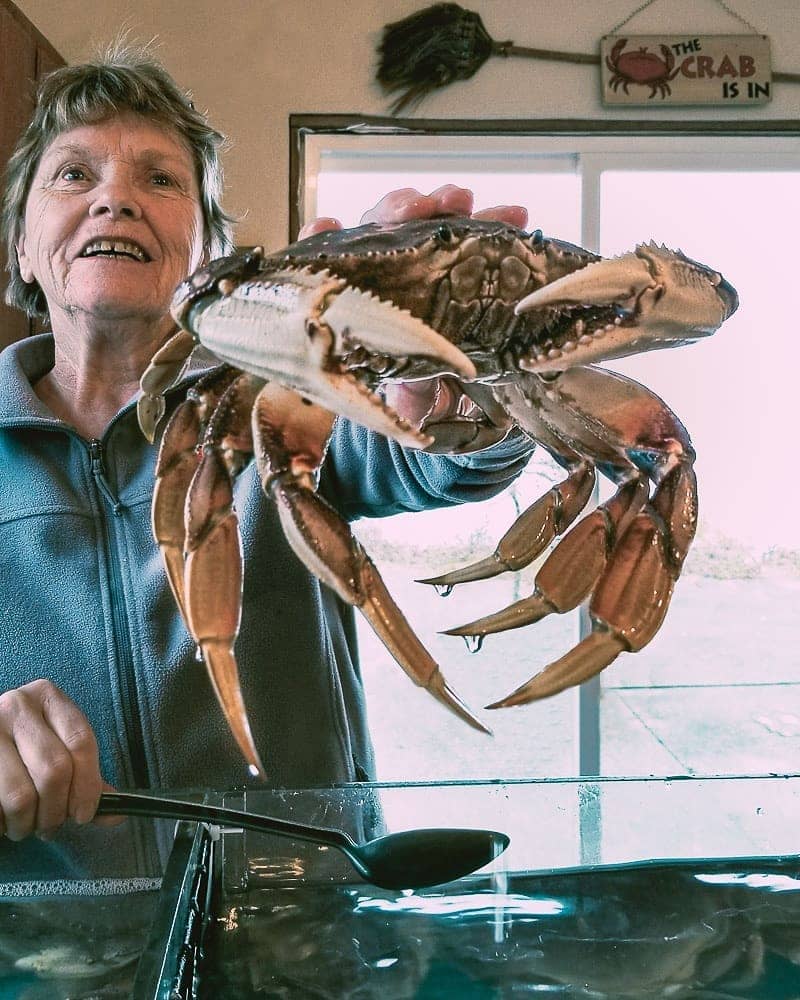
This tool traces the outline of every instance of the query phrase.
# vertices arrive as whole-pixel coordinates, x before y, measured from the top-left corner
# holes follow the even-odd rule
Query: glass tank
[[[17,1000],[131,997],[135,1000],[281,998],[347,1000],[490,1000],[527,995],[618,999],[651,997],[768,999],[800,996],[800,864],[795,832],[800,824],[800,775],[666,779],[621,779],[357,785],[331,789],[206,793],[207,800],[265,815],[346,831],[358,843],[391,832],[428,827],[495,829],[511,837],[509,848],[485,868],[457,880],[429,888],[392,891],[375,888],[357,874],[344,853],[303,841],[224,827],[180,823],[163,879],[14,880],[0,884],[0,998]]]

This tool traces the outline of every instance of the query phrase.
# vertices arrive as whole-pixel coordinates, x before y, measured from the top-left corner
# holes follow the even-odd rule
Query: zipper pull
[[[119,516],[125,508],[114,494],[106,477],[102,442],[98,439],[91,439],[89,443],[89,449],[92,474],[100,491],[112,508],[115,515]]]
[[[92,473],[97,478],[103,476],[104,472],[102,449],[102,443],[97,439],[93,439],[89,441],[89,445]]]

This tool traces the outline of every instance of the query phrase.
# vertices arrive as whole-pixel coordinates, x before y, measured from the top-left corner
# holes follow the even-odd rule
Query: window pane
[[[668,402],[688,428],[696,449],[700,499],[700,526],[663,628],[645,651],[621,658],[603,675],[602,760],[604,773],[759,772],[795,770],[800,749],[800,675],[796,643],[800,589],[800,521],[797,511],[794,433],[799,352],[795,308],[799,172],[612,171],[602,174],[601,252],[618,253],[652,237],[720,270],[740,292],[740,310],[713,338],[679,350],[657,352],[616,362],[609,366],[646,384]]]

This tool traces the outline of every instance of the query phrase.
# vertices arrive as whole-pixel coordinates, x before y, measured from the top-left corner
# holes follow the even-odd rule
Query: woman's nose
[[[139,218],[141,214],[141,209],[134,190],[129,185],[116,181],[110,181],[95,188],[90,208],[90,215],[94,217],[99,216],[107,216],[112,219],[123,218]]]

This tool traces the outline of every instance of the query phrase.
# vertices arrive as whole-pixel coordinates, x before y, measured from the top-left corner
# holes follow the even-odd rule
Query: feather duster
[[[452,3],[437,3],[403,19],[385,26],[378,50],[379,60],[377,79],[385,93],[401,92],[390,108],[393,115],[416,105],[433,91],[457,80],[464,80],[472,77],[491,55],[509,56],[513,55],[582,63],[599,64],[599,56],[528,48],[515,45],[512,41],[496,42],[488,33],[479,15]]]

